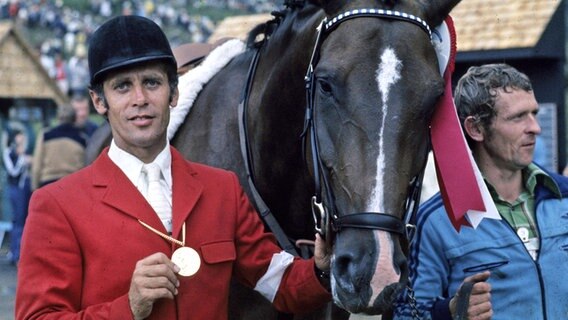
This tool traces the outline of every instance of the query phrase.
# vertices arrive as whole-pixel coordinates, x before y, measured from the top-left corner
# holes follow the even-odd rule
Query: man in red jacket
[[[34,192],[24,236],[16,300],[16,318],[22,319],[227,319],[230,281],[233,277],[261,293],[279,309],[289,313],[304,312],[320,307],[330,300],[330,295],[315,272],[329,270],[329,255],[322,241],[317,237],[315,258],[308,260],[297,259],[282,251],[271,234],[264,232],[263,225],[243,191],[235,174],[227,171],[189,162],[168,144],[166,133],[170,107],[176,106],[178,96],[175,60],[165,35],[156,24],[144,17],[122,16],[110,20],[97,30],[91,40],[88,57],[91,76],[90,94],[97,112],[108,117],[114,140],[92,165]]]

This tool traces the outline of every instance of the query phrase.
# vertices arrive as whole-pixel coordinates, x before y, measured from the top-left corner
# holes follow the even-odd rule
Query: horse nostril
[[[349,267],[350,266],[353,259],[353,255],[350,253],[345,253],[347,254],[342,254],[340,257],[336,256],[335,261],[335,268],[337,273],[342,274],[348,271]]]
[[[348,284],[356,284],[360,282],[360,279],[357,279],[357,263],[355,263],[356,258],[353,252],[349,251],[335,256],[333,267],[333,273],[335,280],[341,284],[344,287],[351,286]]]

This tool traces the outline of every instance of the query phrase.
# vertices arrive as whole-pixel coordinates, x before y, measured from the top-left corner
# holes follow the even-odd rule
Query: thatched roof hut
[[[458,4],[451,14],[454,21],[458,38],[457,46],[459,52],[483,50],[491,50],[521,48],[531,48],[537,46],[546,28],[560,5],[561,0],[467,0]]]
[[[246,40],[248,33],[251,30],[256,26],[262,23],[269,21],[273,17],[267,13],[265,14],[258,14],[228,17],[221,21],[217,26],[213,33],[208,40],[209,43],[213,43],[220,39],[227,37],[240,39],[244,41]]]
[[[26,43],[24,39],[19,33],[11,22],[0,22],[0,29],[0,99],[46,99],[54,101],[58,105],[67,101],[67,96],[59,89],[54,80],[51,79],[39,61],[39,55],[36,50]]]

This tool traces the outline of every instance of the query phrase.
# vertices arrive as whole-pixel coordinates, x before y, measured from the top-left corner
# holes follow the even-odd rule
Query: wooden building
[[[11,22],[0,22],[0,152],[4,150],[7,144],[9,133],[15,130],[23,131],[28,137],[27,152],[31,154],[38,129],[47,125],[56,113],[57,106],[67,102],[67,97],[50,77],[42,66],[39,59],[39,52],[30,46],[20,34]],[[1,241],[5,232],[11,229],[10,219],[10,211],[5,190],[5,168],[0,165],[0,226],[0,239]]]
[[[49,114],[54,114],[57,105],[67,102],[67,96],[57,86],[54,80],[49,77],[39,60],[39,52],[30,46],[20,34],[11,22],[0,22],[0,117],[5,121],[9,119],[27,122],[32,121],[39,121],[46,122]]]
[[[242,40],[246,40],[247,34],[251,30],[256,26],[260,24],[268,21],[274,18],[269,14],[260,13],[262,14],[247,15],[243,16],[234,16],[225,18],[216,28],[208,39],[208,43],[213,43],[221,39],[226,37],[237,38]]]

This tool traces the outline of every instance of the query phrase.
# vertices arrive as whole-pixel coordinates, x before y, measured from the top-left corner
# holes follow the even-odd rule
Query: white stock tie
[[[171,234],[172,228],[172,212],[171,207],[162,188],[160,181],[160,177],[161,175],[159,165],[153,164],[145,164],[143,167],[143,171],[145,171],[147,179],[147,188],[146,199],[158,215],[166,230]]]

